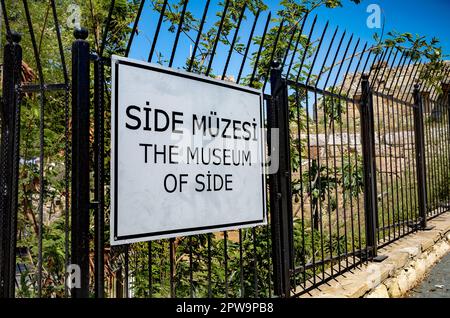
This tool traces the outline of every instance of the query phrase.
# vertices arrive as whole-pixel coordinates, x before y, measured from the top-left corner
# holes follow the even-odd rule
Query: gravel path
[[[413,289],[409,296],[411,298],[450,298],[450,254],[448,254],[432,269],[428,275],[420,285]]]

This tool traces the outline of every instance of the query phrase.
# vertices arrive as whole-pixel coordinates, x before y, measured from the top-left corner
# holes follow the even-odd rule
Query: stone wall
[[[399,174],[409,165],[414,156],[414,131],[402,131],[404,132],[390,133],[375,136],[375,160],[378,172]],[[362,147],[360,134],[350,134],[345,133],[341,134],[310,134],[309,141],[307,134],[301,134],[300,138],[303,140],[304,144],[309,144],[310,151],[309,152],[312,159],[320,157],[323,162],[327,156],[331,162],[335,156],[338,160],[341,158],[342,152],[346,153],[350,152],[362,155]]]

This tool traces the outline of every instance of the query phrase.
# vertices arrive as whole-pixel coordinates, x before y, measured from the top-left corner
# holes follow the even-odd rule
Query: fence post
[[[425,148],[424,139],[423,108],[422,99],[420,95],[420,84],[415,84],[413,93],[414,99],[414,127],[416,162],[416,171],[418,190],[418,198],[419,218],[420,222],[419,227],[420,230],[431,230],[432,228],[427,226],[427,200],[426,177]]]
[[[361,138],[363,157],[364,196],[365,227],[367,255],[364,255],[364,258],[376,261],[382,261],[387,257],[377,255],[377,228],[378,210],[377,197],[376,174],[375,151],[374,113],[373,110],[373,95],[371,91],[368,74],[363,74],[362,79],[362,95],[360,103]]]
[[[95,190],[94,199],[96,203],[94,226],[94,230],[95,246],[94,250],[95,266],[95,276],[94,281],[96,298],[104,298],[104,202],[104,116],[104,65],[101,57],[97,57],[97,59],[94,63],[94,128],[95,132],[94,139],[94,186]]]
[[[77,264],[80,268],[80,288],[73,288],[71,292],[72,297],[77,298],[87,298],[89,295],[89,224],[90,202],[89,191],[90,187],[89,178],[89,88],[90,75],[89,70],[90,65],[89,44],[86,40],[88,33],[86,29],[78,29],[73,33],[76,39],[73,43],[72,48],[72,174],[71,241],[71,264]]]
[[[445,92],[447,92],[447,130],[448,128],[447,134],[450,139],[450,83],[447,83],[446,86]],[[449,170],[448,172],[450,172],[450,168],[449,166],[447,169],[448,170]],[[450,208],[450,206],[445,207],[448,208],[446,209]],[[448,146],[450,146],[449,144]]]
[[[281,297],[288,297],[290,294],[290,271],[293,266],[293,261],[292,254],[293,249],[292,228],[292,214],[290,160],[289,133],[289,112],[287,82],[282,78],[282,70],[279,62],[273,62],[271,70],[271,86],[272,98],[269,106],[268,117],[268,126],[270,135],[272,129],[279,129],[279,140],[278,145],[272,144],[271,138],[269,137],[270,156],[278,156],[279,168],[277,172],[269,175],[272,242],[272,251],[274,278],[274,288],[275,294]]]
[[[18,190],[19,158],[20,124],[20,114],[19,95],[17,89],[21,82],[22,49],[20,44],[21,37],[19,33],[13,32],[9,35],[8,42],[4,48],[4,57],[2,97],[1,114],[2,129],[1,134],[0,173],[0,242],[0,298],[13,298],[15,295],[16,249],[17,210]]]
[[[122,264],[120,261],[118,264],[118,267],[116,271],[116,279],[115,283],[116,298],[123,298],[123,279],[122,268]]]

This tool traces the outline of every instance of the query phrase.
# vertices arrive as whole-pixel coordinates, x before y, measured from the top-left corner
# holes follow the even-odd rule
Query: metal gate
[[[0,210],[0,297],[244,297],[298,296],[364,262],[381,260],[378,248],[414,231],[427,228],[426,220],[447,211],[449,206],[449,111],[448,66],[444,64],[434,71],[442,77],[443,88],[414,86],[428,62],[413,59],[396,48],[372,49],[371,45],[328,25],[318,27],[317,18],[305,14],[295,25],[257,7],[226,1],[215,7],[208,0],[199,12],[197,30],[189,28],[194,18],[187,13],[188,0],[175,5],[166,1],[133,2],[134,17],[125,39],[109,32],[122,7],[112,0],[99,32],[89,33],[84,29],[76,29],[70,48],[66,46],[69,28],[63,27],[59,17],[62,10],[56,0],[49,0],[45,25],[38,31],[33,21],[34,8],[41,3],[24,0],[11,3],[1,0],[8,43],[4,46],[1,125]],[[143,49],[144,16],[149,17],[149,6],[154,20],[153,36],[145,60],[262,89],[264,93],[270,156],[278,155],[279,169],[268,176],[269,224],[263,227],[111,247],[106,242],[109,235],[110,54],[128,55]],[[208,48],[204,46],[203,32],[210,26],[209,18],[214,20]],[[52,52],[41,52],[42,41],[55,41]],[[81,289],[65,284],[79,275]],[[172,45],[161,44],[161,37],[173,39]],[[179,57],[187,47],[190,51],[187,60]],[[71,61],[71,76],[65,61]]]

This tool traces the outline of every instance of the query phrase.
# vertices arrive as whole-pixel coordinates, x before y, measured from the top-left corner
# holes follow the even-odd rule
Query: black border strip
[[[213,229],[217,229],[255,224],[256,225],[263,223],[266,218],[267,222],[265,184],[265,179],[264,166],[261,164],[262,188],[262,198],[263,204],[262,219],[250,221],[222,224],[191,228],[186,228],[174,230],[153,232],[120,236],[118,236],[118,149],[118,114],[119,108],[118,104],[119,70],[119,65],[125,65],[181,77],[189,79],[229,88],[249,93],[260,96],[260,124],[262,129],[264,124],[263,115],[263,97],[261,93],[247,88],[243,86],[234,85],[223,82],[216,81],[212,78],[194,76],[188,73],[183,73],[168,69],[161,68],[122,60],[115,60],[115,90],[114,94],[115,98],[114,139],[114,196],[114,241],[136,239],[146,237],[150,238],[156,236],[197,231]],[[261,158],[264,159],[265,155],[264,144],[261,147]],[[261,141],[264,139],[261,133]]]
[[[130,235],[126,235],[117,237],[116,239],[119,240],[134,239],[144,237],[149,237],[153,236],[171,234],[197,231],[213,229],[218,228],[223,228],[253,224],[259,224],[263,222],[265,220],[255,220],[251,221],[241,222],[235,223],[231,223],[219,225],[214,225],[201,227],[187,228],[179,229],[175,230],[163,231],[147,233]]]

